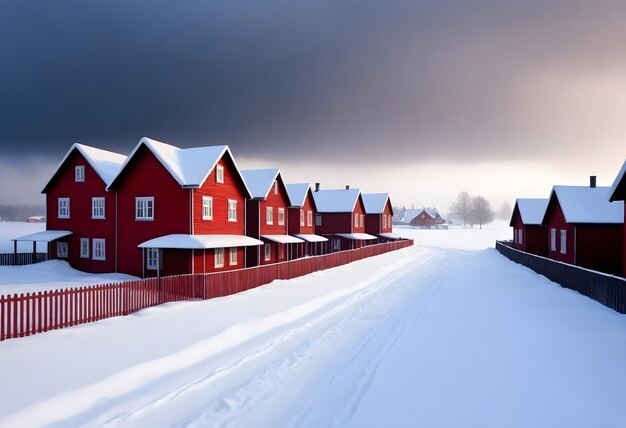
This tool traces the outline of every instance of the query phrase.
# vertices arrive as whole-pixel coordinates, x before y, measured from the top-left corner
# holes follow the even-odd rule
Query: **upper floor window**
[[[271,225],[273,224],[273,207],[266,207],[266,224]]]
[[[519,244],[523,244],[523,229],[519,229],[518,232],[518,242]]]
[[[360,226],[363,227],[364,223],[364,214],[361,214],[360,217]]]
[[[93,260],[105,260],[105,239],[93,239],[93,257],[92,255]]]
[[[312,211],[308,211],[307,214],[307,224],[309,227],[312,226],[312,219],[313,215]]]
[[[135,197],[136,205],[136,220],[154,220],[154,197]]]
[[[221,165],[217,165],[216,170],[216,182],[219,183],[224,183],[224,167]]]
[[[236,222],[237,220],[237,200],[228,199],[228,221],[231,222]]]
[[[359,217],[358,213],[355,213],[354,216],[354,226],[357,227],[359,226]]]
[[[304,210],[300,209],[300,226],[305,226],[304,215]]]
[[[278,194],[278,185],[277,181],[274,181],[273,186],[274,194]]]
[[[70,198],[58,198],[58,218],[61,219],[69,219],[70,217]]]
[[[321,226],[322,224],[322,215],[320,214],[316,214],[316,226]]]
[[[556,230],[555,228],[551,228],[550,231],[550,251],[556,251]]]
[[[85,166],[83,165],[77,165],[79,166],[75,166],[75,182],[84,182],[85,180]]]
[[[202,199],[202,219],[205,220],[212,220],[213,218],[213,198],[210,196],[203,196]]]
[[[214,267],[216,268],[220,268],[224,266],[224,248],[216,248],[214,254]]]
[[[285,210],[281,207],[279,207],[278,210],[278,224],[280,225],[284,225]]]
[[[105,217],[105,198],[103,197],[93,197],[92,200],[92,219],[104,219]]]
[[[565,230],[560,230],[560,253],[562,254],[566,254],[567,252],[567,231]]]

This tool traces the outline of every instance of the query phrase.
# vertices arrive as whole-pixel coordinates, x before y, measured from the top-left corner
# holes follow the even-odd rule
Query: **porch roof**
[[[71,231],[55,230],[47,230],[11,239],[13,241],[20,241],[43,242],[49,242],[71,235],[72,233]]]
[[[257,246],[263,245],[262,241],[247,236],[239,235],[230,235],[226,234],[206,235],[170,234],[146,241],[138,245],[139,248],[183,249],[204,249],[234,247]]]

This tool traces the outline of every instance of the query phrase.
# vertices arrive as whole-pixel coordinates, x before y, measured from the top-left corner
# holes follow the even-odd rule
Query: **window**
[[[81,165],[77,166],[75,166],[75,182],[84,182],[85,180],[85,166]]]
[[[216,182],[219,183],[224,183],[224,167],[221,165],[217,165],[216,170]]]
[[[237,200],[228,199],[228,221],[231,222],[236,222],[237,220]]]
[[[273,188],[274,194],[278,194],[278,186],[277,181],[274,181]]]
[[[385,228],[387,227],[387,218],[386,214],[383,214],[383,218],[382,227]]]
[[[212,220],[213,218],[213,201],[212,197],[208,196],[203,196],[202,199],[202,219],[205,220]]]
[[[312,211],[307,211],[307,224],[309,227],[312,226]]]
[[[135,197],[136,205],[136,220],[154,220],[154,197]]]
[[[562,254],[566,254],[567,252],[567,231],[565,230],[560,230],[560,253]]]
[[[229,250],[229,265],[237,265],[237,248],[235,247],[231,247]]]
[[[357,213],[355,213],[354,216],[354,226],[357,227],[359,226],[359,217]]]
[[[316,214],[316,226],[321,226],[322,224],[322,215],[320,214]]]
[[[104,219],[105,217],[105,198],[103,197],[93,197],[92,200],[92,219]]]
[[[70,217],[70,198],[58,198],[58,218],[61,219],[69,219]]]
[[[158,269],[159,261],[159,250],[156,248],[148,248],[147,251],[147,269],[150,270],[156,270]]]
[[[278,209],[278,224],[280,225],[284,225],[284,221],[285,213],[284,208],[280,207]]]
[[[89,238],[80,238],[80,257],[83,258],[89,258],[90,253],[89,250]]]
[[[277,244],[278,246],[279,254],[279,258],[281,259],[285,258],[285,245],[283,244]]]
[[[57,257],[60,258],[67,258],[68,256],[68,243],[66,242],[57,242]]]
[[[363,227],[364,223],[364,214],[361,214],[360,217],[360,226]]]
[[[301,208],[300,211],[300,226],[304,226],[305,225],[304,218],[304,212]]]
[[[264,245],[265,257],[265,261],[270,261],[271,259],[271,244],[266,244]]]
[[[523,244],[523,231],[524,230],[520,229],[518,231],[518,242],[519,244]]]
[[[550,251],[556,251],[556,230],[555,228],[551,228],[550,231]]]
[[[105,239],[93,239],[93,252],[92,259],[95,260],[106,260],[105,253]]]
[[[224,266],[224,248],[216,248],[214,251],[214,267],[216,268],[220,268]]]
[[[333,250],[336,251],[341,251],[341,243],[340,239],[336,238],[334,238],[333,241]]]
[[[273,207],[266,207],[266,224],[271,225],[273,224]]]

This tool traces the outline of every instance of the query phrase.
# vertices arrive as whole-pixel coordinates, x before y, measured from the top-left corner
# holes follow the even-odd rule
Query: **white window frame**
[[[313,216],[313,212],[309,210],[308,212],[307,210],[307,226],[310,227],[312,226],[313,220],[312,221]]]
[[[266,224],[269,225],[273,225],[273,207],[266,207]]]
[[[278,194],[278,183],[277,181],[278,180],[274,181],[273,188],[274,194]]]
[[[278,210],[278,225],[284,225],[285,223],[285,210],[283,207],[279,207]]]
[[[360,227],[363,227],[364,225],[364,220],[365,216],[364,214],[360,214]]]
[[[92,260],[105,261],[106,259],[106,239],[95,239],[95,237],[92,241]]]
[[[224,248],[215,248],[214,253],[214,267],[216,268],[220,268],[224,267]]]
[[[154,220],[154,197],[135,197],[135,221],[150,221]],[[147,215],[148,211],[148,207],[149,203],[151,206],[151,216]],[[143,214],[139,217],[140,205],[141,207],[141,212]]]
[[[57,242],[57,258],[68,258],[69,249],[68,248],[68,243],[66,242]]]
[[[266,261],[270,261],[271,259],[271,244],[267,243],[265,244],[264,245],[264,260]]]
[[[92,197],[92,219],[105,219],[105,198],[103,197]]]
[[[302,209],[300,209],[300,225],[301,227],[305,226],[304,214],[304,210]]]
[[[146,269],[149,270],[158,270],[159,262],[159,249],[157,248],[148,248],[147,250]]]
[[[85,166],[83,165],[79,165],[75,166],[75,182],[85,182]]]
[[[523,244],[523,229],[518,229],[518,242],[519,244]]]
[[[205,220],[213,220],[213,198],[210,196],[202,196],[202,219]]]
[[[237,260],[237,248],[235,247],[230,247],[229,250],[229,264],[230,266],[237,265],[238,261]]]
[[[563,254],[567,254],[567,230],[561,228],[560,233],[560,253]]]
[[[221,165],[217,165],[216,168],[216,183],[223,184],[224,182],[224,167]]]
[[[89,248],[90,242],[89,238],[80,238],[80,258],[89,258],[90,256],[90,252]]]
[[[69,219],[70,217],[70,198],[66,197],[62,198],[58,198],[58,218],[61,219]]]
[[[556,228],[551,228],[550,231],[550,251],[555,252],[556,252]]]
[[[357,227],[359,226],[359,218],[358,213],[354,213],[354,226]]]
[[[232,199],[228,199],[228,221],[231,222],[237,222],[237,200]]]

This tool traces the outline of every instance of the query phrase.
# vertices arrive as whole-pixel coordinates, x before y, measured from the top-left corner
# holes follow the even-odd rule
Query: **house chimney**
[[[350,188],[350,185],[346,185],[345,188],[347,190],[351,189]]]
[[[596,188],[596,176],[590,176],[590,187],[592,188]]]
[[[320,184],[321,183],[317,182],[315,184],[315,192],[318,192],[320,189]]]

